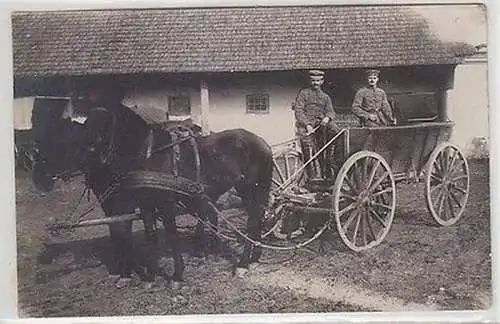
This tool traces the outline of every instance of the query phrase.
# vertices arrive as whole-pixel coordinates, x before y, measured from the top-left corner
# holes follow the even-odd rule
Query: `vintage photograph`
[[[492,305],[492,258],[491,253],[487,6],[472,4],[384,5],[299,5],[16,11],[11,14],[13,66],[13,95],[18,301],[19,317],[82,317],[105,316],[441,311],[456,310],[488,310]]]

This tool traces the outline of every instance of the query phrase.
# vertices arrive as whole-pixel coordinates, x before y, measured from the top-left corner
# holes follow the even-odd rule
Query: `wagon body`
[[[380,154],[388,163],[396,181],[407,179],[421,174],[433,150],[440,144],[449,140],[451,136],[454,124],[453,122],[429,122],[419,124],[399,126],[372,128],[354,128],[346,129],[342,141],[344,154],[343,158],[344,162],[350,156],[361,151],[370,151]]]

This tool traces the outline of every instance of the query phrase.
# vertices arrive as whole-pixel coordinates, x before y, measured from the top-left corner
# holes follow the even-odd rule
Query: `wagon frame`
[[[285,172],[280,168],[279,163],[274,163],[275,173],[273,199],[269,214],[277,219],[273,232],[281,238],[283,210],[307,212],[323,215],[323,226],[318,227],[320,232],[329,229],[337,231],[344,244],[351,250],[360,251],[376,246],[381,243],[389,231],[394,217],[396,206],[396,184],[403,181],[425,181],[425,199],[427,207],[436,224],[443,226],[453,225],[459,220],[465,208],[469,193],[469,168],[465,157],[458,147],[448,142],[454,125],[451,121],[444,122],[426,122],[397,126],[370,128],[353,127],[343,129],[318,150],[310,160],[301,165],[302,157],[298,144],[293,142],[293,148],[274,157],[285,161]],[[343,157],[334,157],[341,160],[341,166],[335,173],[335,182],[322,190],[328,198],[318,201],[317,196],[301,192],[305,166],[315,163],[316,157],[324,152],[328,146],[340,144]],[[298,166],[292,173],[289,166],[292,160]]]

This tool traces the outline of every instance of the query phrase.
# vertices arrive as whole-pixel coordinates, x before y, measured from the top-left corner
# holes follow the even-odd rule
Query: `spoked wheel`
[[[265,211],[264,232],[261,237],[265,238],[272,234],[275,237],[282,240],[287,238],[287,234],[283,233],[283,220],[287,218],[288,213],[285,209],[285,204],[273,204]]]
[[[278,155],[273,158],[273,174],[272,179],[273,187],[272,185],[273,190],[277,190],[280,186],[292,177],[303,165],[303,161],[300,152],[293,150],[288,151]],[[289,188],[296,188],[303,183],[304,179],[304,170],[301,170],[292,181],[292,183]]]
[[[18,146],[16,144],[15,149],[15,157],[16,165],[22,169],[22,170],[30,172],[32,171],[35,163],[35,156],[36,152],[33,147],[27,146],[22,146],[24,145]]]
[[[273,233],[275,237],[282,239],[286,238],[286,235],[280,234],[282,226],[282,218],[288,214],[283,210],[284,204],[274,202],[279,197],[279,193],[283,191],[279,187],[289,180],[296,171],[300,169],[303,165],[302,157],[298,151],[292,148],[285,151],[274,156],[273,161],[273,169],[271,194],[269,206],[266,211],[264,219],[264,228],[263,237],[266,237]],[[298,190],[304,179],[304,170],[302,170],[295,177],[287,188],[287,190]]]
[[[393,220],[396,202],[396,191],[394,177],[388,164],[383,157],[376,153],[368,151],[362,151],[354,154],[345,162],[339,172],[335,182],[333,208],[337,229],[346,246],[355,251],[361,251],[374,247],[381,243],[389,231]]]
[[[434,220],[440,225],[445,226],[449,226],[457,222],[461,216],[465,208],[469,193],[469,170],[467,161],[461,151],[456,146],[449,143],[443,143],[435,148],[431,155],[427,164],[426,173],[426,198],[427,206]]]

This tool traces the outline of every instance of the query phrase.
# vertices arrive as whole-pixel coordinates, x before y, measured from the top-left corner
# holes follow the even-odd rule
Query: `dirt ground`
[[[259,264],[252,266],[248,275],[242,279],[232,276],[232,258],[229,252],[218,257],[200,258],[191,256],[191,232],[184,231],[186,273],[184,286],[179,290],[173,290],[165,280],[159,279],[148,289],[136,277],[128,288],[118,289],[107,275],[108,253],[110,245],[106,226],[81,228],[55,236],[45,231],[45,226],[55,220],[65,220],[81,194],[81,183],[77,181],[58,185],[54,191],[44,196],[34,190],[28,173],[17,172],[16,180],[19,305],[20,317],[100,316],[249,313],[291,313],[372,311],[439,310],[474,310],[490,308],[491,300],[491,276],[489,183],[488,160],[470,161],[471,176],[471,192],[465,213],[457,224],[446,228],[434,226],[425,205],[423,184],[401,184],[397,186],[398,205],[391,230],[381,245],[363,253],[348,251],[333,233],[294,253],[266,250]],[[134,242],[141,256],[142,229],[138,222],[135,233]],[[87,218],[102,218],[102,211],[97,207]],[[77,211],[84,210],[92,204],[85,199]],[[164,258],[165,267],[171,268],[170,259]],[[161,252],[166,258],[169,252]]]

